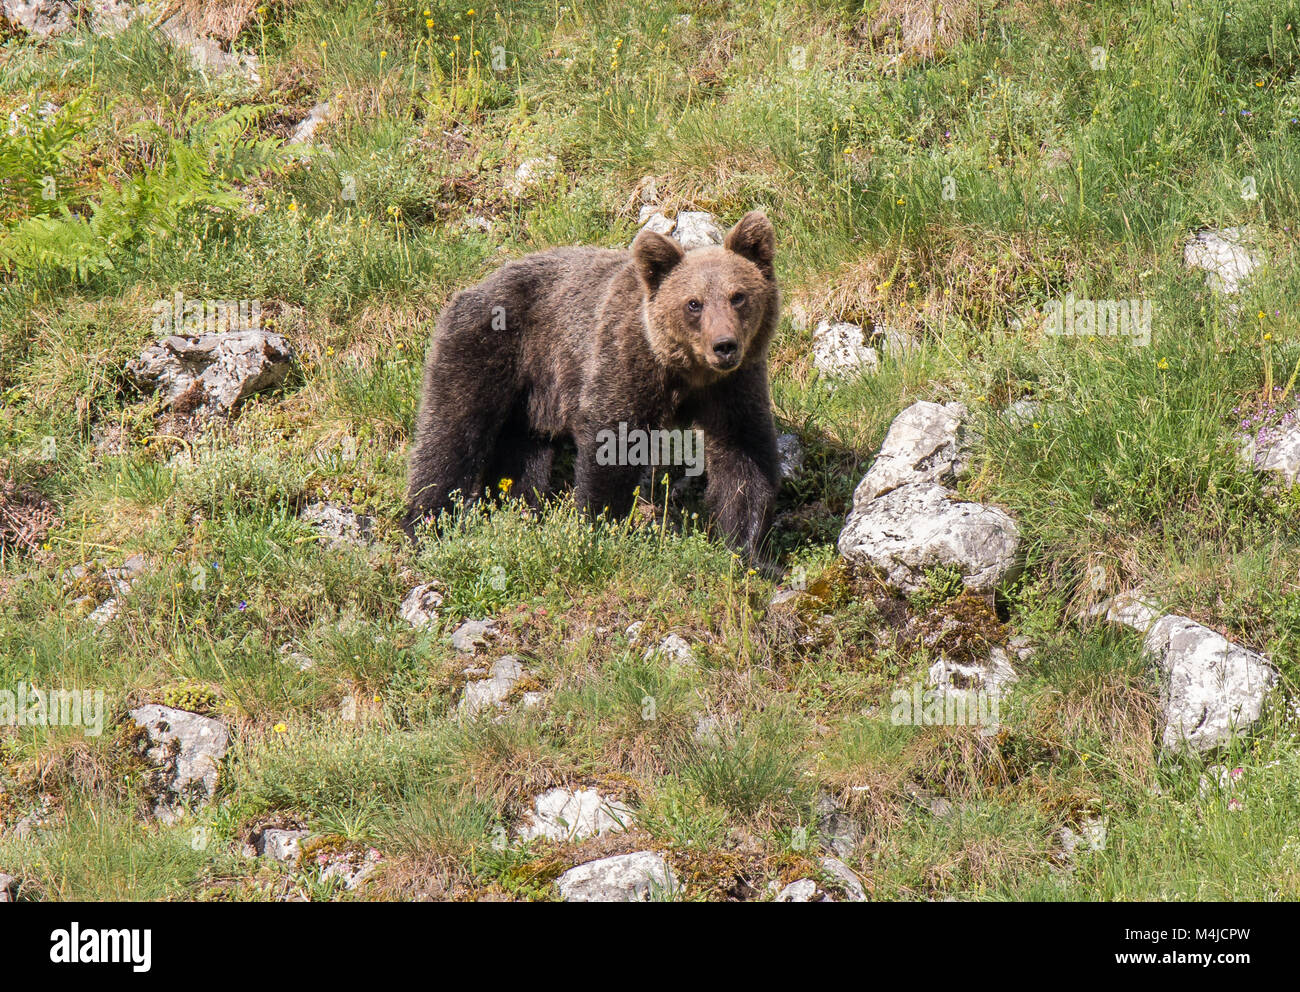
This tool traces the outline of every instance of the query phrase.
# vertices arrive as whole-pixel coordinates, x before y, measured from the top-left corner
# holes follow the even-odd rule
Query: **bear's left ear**
[[[748,259],[756,265],[768,280],[774,280],[773,262],[775,249],[775,236],[772,224],[763,212],[756,210],[747,214],[730,230],[725,239],[724,245],[727,249]]]

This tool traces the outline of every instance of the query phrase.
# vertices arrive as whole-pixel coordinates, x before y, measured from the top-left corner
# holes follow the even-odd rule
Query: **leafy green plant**
[[[34,214],[12,225],[0,241],[0,263],[5,270],[42,276],[68,277],[83,283],[95,274],[113,269],[116,258],[140,241],[175,233],[190,213],[201,208],[231,210],[243,203],[230,184],[232,180],[284,164],[277,139],[244,137],[266,108],[236,107],[215,120],[201,123],[193,114],[188,118],[191,125],[185,142],[165,134],[155,125],[143,125],[137,132],[161,136],[166,148],[163,164],[132,177],[119,187],[105,185],[86,210],[75,210],[61,202],[50,215]],[[62,156],[73,140],[62,113],[45,129],[53,134],[25,150],[13,152],[29,170]],[[28,173],[28,181],[34,181],[35,173]]]

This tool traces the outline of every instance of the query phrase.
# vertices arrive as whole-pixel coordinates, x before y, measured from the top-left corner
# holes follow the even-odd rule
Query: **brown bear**
[[[769,394],[767,355],[778,317],[779,295],[773,266],[775,235],[768,217],[755,210],[741,219],[719,245],[684,251],[673,239],[642,230],[629,251],[574,247],[539,252],[504,265],[479,284],[456,294],[438,317],[429,351],[409,468],[409,508],[403,526],[413,538],[419,524],[446,509],[457,493],[468,502],[509,478],[516,494],[534,503],[548,493],[556,445],[568,437],[576,443],[575,498],[589,513],[627,514],[644,467],[631,458],[609,458],[608,441],[614,436],[658,435],[684,427],[703,431],[707,478],[706,501],[712,518],[732,543],[770,573],[764,546],[779,482],[776,436]]]

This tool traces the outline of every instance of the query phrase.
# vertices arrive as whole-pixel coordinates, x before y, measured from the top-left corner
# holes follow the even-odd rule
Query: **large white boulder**
[[[943,567],[957,569],[967,590],[982,593],[991,592],[1016,566],[1020,537],[1016,522],[1001,509],[961,500],[936,482],[906,483],[875,499],[856,500],[838,540],[839,551],[853,564],[877,569],[891,587],[909,594],[924,588],[927,570]]]

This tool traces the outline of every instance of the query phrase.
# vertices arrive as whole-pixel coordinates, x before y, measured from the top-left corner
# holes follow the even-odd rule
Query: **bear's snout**
[[[714,357],[724,365],[734,365],[740,353],[740,346],[736,342],[736,338],[724,338],[720,341],[714,341]]]
[[[726,337],[715,341],[712,346],[713,354],[718,365],[722,368],[730,368],[739,362],[739,346],[734,337]]]
[[[739,326],[731,307],[721,307],[707,306],[704,311],[702,325],[705,349],[704,357],[708,364],[718,371],[730,371],[740,364],[743,350],[739,338]]]

